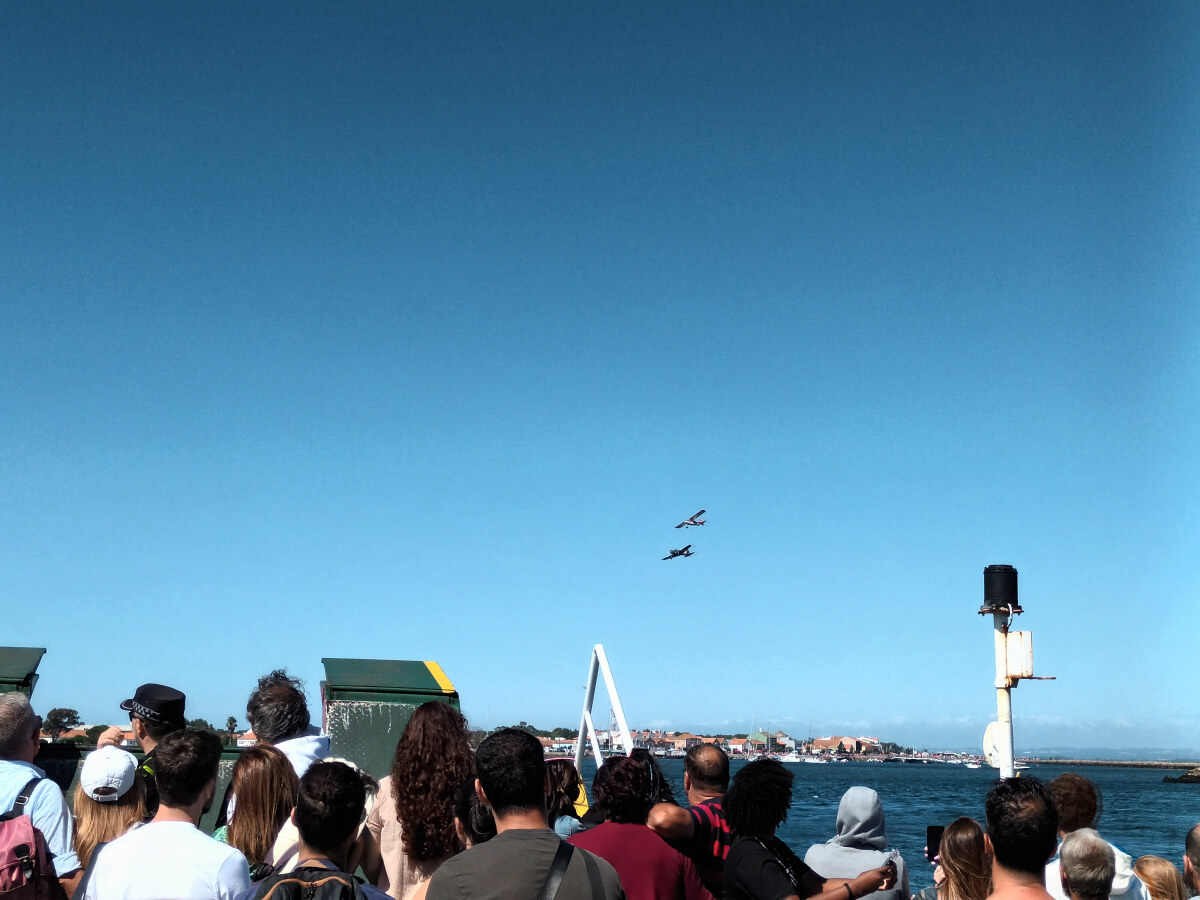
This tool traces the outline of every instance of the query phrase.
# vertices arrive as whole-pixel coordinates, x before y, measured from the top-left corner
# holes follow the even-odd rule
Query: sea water
[[[920,764],[849,762],[823,764],[785,764],[794,777],[793,799],[788,817],[776,834],[802,857],[810,845],[825,842],[836,833],[836,814],[842,794],[851,786],[864,785],[877,791],[883,804],[889,840],[907,863],[913,892],[932,883],[933,868],[923,858],[927,825],[946,825],[962,815],[984,822],[984,800],[997,775],[991,768],[969,769],[962,765],[938,763]],[[1200,819],[1200,785],[1163,783],[1164,770],[1095,766],[1070,768],[1050,765],[1034,765],[1021,773],[1047,782],[1065,771],[1076,771],[1093,781],[1102,796],[1102,810],[1097,826],[1104,837],[1136,858],[1148,854],[1164,857],[1180,867],[1185,835]],[[686,803],[683,791],[683,760],[658,760],[680,803]],[[583,773],[589,787],[595,767],[588,761]],[[745,763],[734,761],[731,768],[734,773]]]

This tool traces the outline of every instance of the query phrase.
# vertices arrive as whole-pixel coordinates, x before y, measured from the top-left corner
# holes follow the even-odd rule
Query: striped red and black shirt
[[[687,809],[693,821],[693,836],[681,848],[695,863],[702,880],[715,897],[722,897],[724,862],[728,855],[731,844],[730,830],[723,812],[721,798],[711,798]]]

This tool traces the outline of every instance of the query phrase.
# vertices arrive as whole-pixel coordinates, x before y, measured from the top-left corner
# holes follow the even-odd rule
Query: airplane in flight
[[[706,511],[702,509],[694,515],[675,526],[676,529],[680,528],[694,526],[703,526],[706,522],[698,517],[702,516]]]
[[[693,545],[689,544],[680,549],[673,549],[669,550],[669,555],[663,558],[663,560],[668,560],[680,557],[688,557],[694,555],[694,551],[689,548]]]

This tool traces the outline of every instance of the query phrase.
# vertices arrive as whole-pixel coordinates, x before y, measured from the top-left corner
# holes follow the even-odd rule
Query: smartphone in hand
[[[929,825],[927,829],[926,845],[925,852],[927,860],[932,863],[936,861],[940,851],[940,845],[945,828],[945,826],[939,825]]]

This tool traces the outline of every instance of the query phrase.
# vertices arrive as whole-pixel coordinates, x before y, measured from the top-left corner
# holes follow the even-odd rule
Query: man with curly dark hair
[[[288,674],[285,669],[276,669],[261,677],[247,701],[247,717],[258,743],[273,746],[287,757],[298,777],[302,777],[313,763],[329,758],[331,754],[329,738],[311,725],[307,700],[301,680]],[[231,786],[226,790],[216,822],[217,826],[226,825],[235,813],[236,799]]]
[[[736,774],[723,802],[723,808],[733,839],[724,868],[724,891],[726,900],[800,900],[816,896],[824,900],[854,900],[872,892],[890,889],[896,884],[896,867],[890,864],[867,870],[852,878],[824,878],[810,868],[774,834],[786,818],[791,804],[793,775],[776,760],[767,758],[750,762]]]
[[[330,756],[329,738],[311,726],[308,704],[301,680],[289,675],[285,669],[277,669],[262,677],[247,701],[247,717],[258,741],[275,747],[291,761],[298,777],[302,777],[309,766]]]

